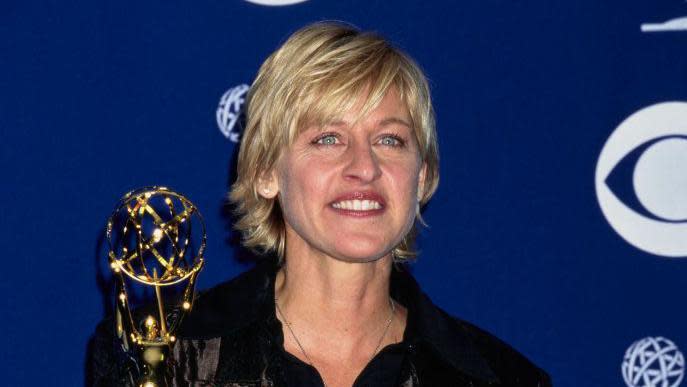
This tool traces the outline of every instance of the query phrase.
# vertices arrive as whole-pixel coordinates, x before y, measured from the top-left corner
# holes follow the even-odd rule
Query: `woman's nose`
[[[364,183],[368,183],[377,179],[381,174],[381,170],[378,158],[374,151],[373,146],[367,143],[352,142],[347,149],[347,164],[344,170],[344,176],[348,179],[354,179]]]

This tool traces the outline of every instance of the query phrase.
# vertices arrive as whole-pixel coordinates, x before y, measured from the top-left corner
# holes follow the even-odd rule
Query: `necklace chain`
[[[280,307],[277,298],[275,298],[275,303],[276,309],[290,333],[300,350],[303,355],[308,362],[308,364],[314,367],[314,363],[306,351],[302,344],[293,330],[291,324],[287,319]],[[389,298],[391,308],[391,312],[389,317],[385,324],[384,330],[370,358],[370,361],[377,354],[386,336],[394,317],[396,308],[395,303],[392,298]]]

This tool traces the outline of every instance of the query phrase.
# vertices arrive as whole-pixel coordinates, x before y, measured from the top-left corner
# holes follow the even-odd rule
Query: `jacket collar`
[[[274,282],[278,267],[274,259],[261,259],[255,268],[200,295],[194,306],[194,310],[181,327],[182,331],[181,336],[197,338],[205,338],[223,336],[252,324],[266,324],[274,329],[276,322],[274,299]],[[499,380],[470,338],[462,323],[434,305],[427,295],[422,292],[418,284],[404,266],[396,265],[391,278],[391,294],[394,299],[406,307],[409,312],[404,340],[410,344],[424,343],[431,347],[441,359],[459,371],[484,382],[493,382]]]
[[[456,369],[476,379],[490,383],[498,382],[498,378],[467,333],[462,322],[454,318],[432,303],[430,299],[420,288],[418,284],[404,265],[395,265],[391,279],[391,293],[393,298],[405,306],[409,312],[404,340],[412,343],[423,342],[427,344],[445,361]]]

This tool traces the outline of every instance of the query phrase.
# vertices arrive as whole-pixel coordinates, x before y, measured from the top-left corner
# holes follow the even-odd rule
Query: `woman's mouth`
[[[338,213],[350,216],[371,216],[378,215],[384,212],[386,206],[383,197],[375,192],[352,192],[338,197],[335,201],[331,202],[330,207]]]
[[[362,211],[377,210],[382,209],[382,204],[374,200],[343,200],[332,204],[332,207],[336,209],[340,209],[358,211]]]

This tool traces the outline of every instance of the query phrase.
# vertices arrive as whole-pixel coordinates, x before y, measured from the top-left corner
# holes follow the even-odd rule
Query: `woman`
[[[549,386],[548,376],[515,351],[481,330],[451,317],[433,305],[402,266],[393,264],[413,257],[413,237],[421,206],[433,195],[438,183],[438,156],[433,114],[427,82],[417,64],[382,38],[337,23],[318,23],[296,31],[262,66],[249,94],[246,128],[238,158],[238,177],[229,195],[240,217],[236,227],[243,233],[246,246],[277,259],[261,261],[255,269],[200,296],[175,348],[175,381],[177,385],[376,386]]]

